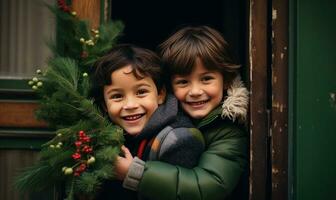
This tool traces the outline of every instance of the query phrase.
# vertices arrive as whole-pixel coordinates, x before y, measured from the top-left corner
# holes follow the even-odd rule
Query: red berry
[[[74,153],[72,156],[73,159],[76,160],[77,160],[81,158],[81,154],[77,153]]]
[[[82,142],[80,141],[76,141],[75,144],[78,149],[82,144]]]

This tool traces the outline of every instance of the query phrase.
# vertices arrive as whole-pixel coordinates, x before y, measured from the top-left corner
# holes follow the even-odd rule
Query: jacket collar
[[[224,101],[222,105],[222,112],[221,114],[222,118],[226,118],[232,120],[234,123],[236,120],[240,123],[244,123],[246,122],[248,106],[249,98],[249,93],[247,89],[244,85],[240,78],[240,76],[237,76],[233,81],[230,87],[227,91],[227,96]]]
[[[215,120],[217,117],[221,116],[221,118],[229,120],[233,122],[237,122],[242,124],[246,123],[247,114],[249,97],[249,93],[247,89],[244,85],[240,78],[240,75],[233,80],[233,81],[231,85],[228,89],[227,91],[227,95],[224,99],[223,103],[211,112],[204,118],[199,121],[194,121],[198,128],[208,124]]]
[[[178,102],[176,98],[171,94],[167,94],[166,101],[157,108],[147,123],[144,128],[135,138],[135,139],[140,140],[146,138],[150,138],[157,134],[158,133],[166,126],[171,123],[176,119],[178,112]]]

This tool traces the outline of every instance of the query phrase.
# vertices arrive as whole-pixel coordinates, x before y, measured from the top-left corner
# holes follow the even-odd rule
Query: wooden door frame
[[[249,67],[250,101],[250,183],[249,196],[251,200],[284,200],[288,199],[288,130],[288,75],[289,17],[289,5],[288,0],[283,1],[275,0],[250,0],[249,5],[249,35],[248,54]]]

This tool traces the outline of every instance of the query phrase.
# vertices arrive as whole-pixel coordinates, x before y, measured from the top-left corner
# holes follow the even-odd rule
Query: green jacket
[[[146,199],[169,200],[181,199],[186,200],[191,200],[204,199],[209,200],[224,199],[228,197],[236,186],[243,172],[247,168],[248,156],[248,133],[238,125],[237,121],[243,122],[246,117],[248,100],[248,93],[246,89],[242,84],[240,80],[235,80],[231,88],[227,90],[228,95],[225,100],[222,106],[214,110],[206,117],[195,124],[203,133],[206,145],[205,149],[200,158],[198,165],[191,169],[180,167],[157,161],[150,161],[146,162],[144,171],[139,186],[138,191],[140,196]]]

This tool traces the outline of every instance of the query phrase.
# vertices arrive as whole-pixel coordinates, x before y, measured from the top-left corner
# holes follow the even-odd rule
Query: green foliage
[[[55,177],[55,173],[56,175],[58,173],[52,170],[56,169],[49,165],[47,161],[40,161],[35,165],[27,168],[22,172],[19,174],[21,175],[16,178],[16,187],[21,191],[41,191],[47,187],[50,187],[57,183],[57,177]],[[50,175],[54,175],[53,176],[51,179]]]
[[[40,154],[40,160],[33,166],[29,167],[19,174],[16,180],[16,187],[22,191],[40,191],[48,187],[64,184],[67,199],[73,199],[79,194],[93,197],[105,179],[110,179],[114,178],[113,169],[113,164],[120,151],[120,147],[124,141],[122,129],[112,124],[108,119],[98,108],[89,97],[90,81],[87,74],[95,61],[109,51],[116,43],[116,39],[121,33],[124,25],[120,22],[111,22],[101,25],[98,30],[90,30],[88,22],[79,19],[71,13],[52,6],[47,6],[55,14],[59,27],[57,37],[61,45],[49,44],[54,54],[53,58],[49,59],[46,70],[37,74],[29,83],[40,97],[40,107],[36,113],[37,118],[45,121],[56,130],[54,138],[43,145]]]

